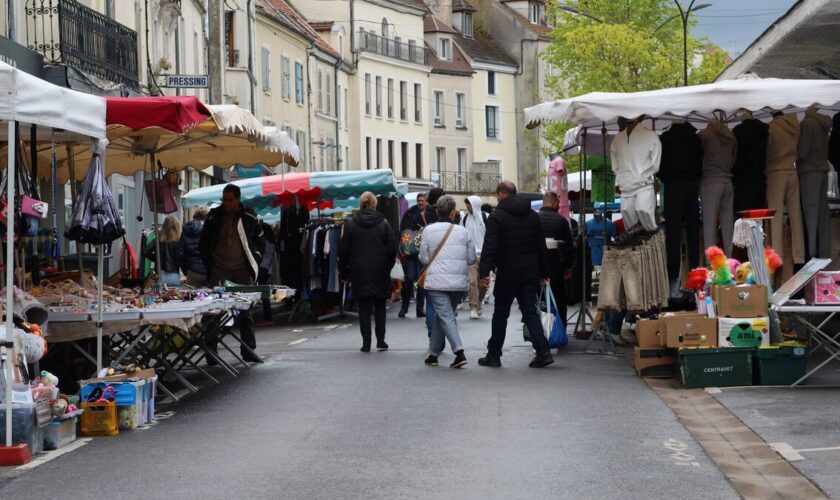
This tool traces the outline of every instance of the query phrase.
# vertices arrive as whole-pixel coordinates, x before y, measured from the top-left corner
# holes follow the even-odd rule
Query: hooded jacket
[[[662,147],[658,136],[653,132],[647,129],[642,124],[637,124],[628,136],[627,129],[618,133],[611,143],[610,149],[612,170],[616,177],[616,181],[624,196],[632,196],[644,188],[653,185],[653,176],[659,171]]]
[[[800,133],[797,152],[797,170],[799,174],[828,172],[829,168],[828,161],[829,135],[832,125],[831,117],[818,113],[814,108],[808,108],[800,125]]]
[[[662,182],[666,184],[673,181],[686,181],[699,182],[703,173],[703,145],[695,127],[690,123],[685,122],[674,124],[660,136],[662,148],[660,167],[657,175]]]
[[[795,171],[795,167],[800,127],[795,114],[776,116],[769,124],[768,133],[767,160],[765,171],[767,176],[791,173]]]
[[[708,123],[706,128],[698,133],[703,145],[703,170],[702,183],[711,182],[726,181],[731,182],[733,175],[733,169],[737,155],[737,141],[732,131],[723,123],[716,119],[711,119]]]
[[[382,213],[362,208],[349,222],[345,223],[339,246],[339,272],[342,279],[351,281],[353,296],[357,298],[387,298],[390,293],[391,285],[390,272],[395,262],[397,249],[395,236],[390,225]]]
[[[754,119],[747,119],[732,129],[738,144],[737,156],[733,172],[735,179],[751,179],[756,176],[763,178],[766,164],[768,135],[769,126],[760,120]]]
[[[482,251],[482,247],[486,231],[486,225],[485,220],[487,216],[481,209],[481,198],[475,195],[468,196],[468,199],[472,212],[465,215],[462,219],[462,224],[469,232],[475,248],[476,255],[480,257]]]
[[[504,286],[503,282],[519,282],[530,280],[536,281],[550,276],[550,268],[545,241],[542,234],[539,216],[531,208],[530,201],[520,196],[511,196],[501,201],[487,220],[486,231],[479,268],[479,277],[486,277],[495,268],[497,275],[497,286]]]
[[[193,220],[183,225],[181,237],[178,243],[178,265],[185,276],[190,271],[202,275],[207,275],[207,270],[202,259],[199,247],[200,236],[203,229],[203,221],[197,220]]]
[[[469,268],[476,260],[475,246],[467,229],[455,224],[448,218],[428,226],[424,229],[419,256],[420,262],[427,266],[424,289],[442,291],[465,291],[469,289],[469,282],[468,278]],[[451,226],[452,231],[441,248],[440,245]],[[434,255],[434,260],[430,263]]]

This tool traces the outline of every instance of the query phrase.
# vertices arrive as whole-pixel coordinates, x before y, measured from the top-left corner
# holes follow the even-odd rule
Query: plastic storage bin
[[[27,444],[32,455],[43,450],[43,440],[41,428],[37,427],[36,408],[34,404],[13,403],[12,414],[12,444]],[[5,444],[6,434],[5,424],[6,412],[6,405],[0,405],[0,443]]]
[[[69,444],[76,440],[76,434],[77,416],[72,417],[64,420],[50,422],[52,423],[44,428],[44,450],[52,450],[60,448]]]
[[[683,385],[688,388],[747,386],[752,385],[753,377],[752,359],[755,349],[746,347],[729,347],[725,348],[679,348],[679,355],[680,373]]]
[[[156,375],[145,380],[145,390],[144,392],[146,400],[146,423],[149,423],[155,420],[155,409],[156,387],[157,376]]]
[[[123,430],[136,428],[144,424],[147,411],[143,404],[144,399],[143,397],[145,380],[127,381],[104,383],[106,382],[100,382],[83,386],[81,390],[81,397],[82,401],[86,400],[96,387],[102,387],[103,389],[109,385],[114,387],[115,393],[115,398],[119,428]]]
[[[81,417],[81,434],[87,436],[111,436],[119,434],[119,430],[117,422],[117,408],[114,402],[109,401],[102,403],[81,403],[81,407],[84,411]]]
[[[804,376],[806,372],[807,351],[805,347],[789,346],[781,346],[757,349],[755,355],[755,383],[762,385],[791,385]]]

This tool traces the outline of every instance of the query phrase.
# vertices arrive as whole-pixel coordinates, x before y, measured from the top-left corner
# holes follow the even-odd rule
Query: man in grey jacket
[[[427,301],[431,303],[435,313],[432,326],[432,332],[429,343],[429,354],[425,361],[427,366],[438,366],[438,357],[443,349],[444,335],[448,340],[456,357],[450,367],[459,368],[467,364],[462,342],[458,332],[455,310],[464,293],[469,289],[468,269],[476,260],[475,247],[469,232],[465,228],[454,223],[456,208],[455,200],[449,196],[444,196],[437,200],[436,209],[439,221],[424,228],[420,250],[419,259],[426,267],[423,287],[425,291]]]

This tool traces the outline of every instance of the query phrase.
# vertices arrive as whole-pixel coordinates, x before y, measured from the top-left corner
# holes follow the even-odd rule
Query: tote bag
[[[546,308],[546,312],[540,311],[542,326],[548,338],[549,348],[556,348],[567,345],[569,340],[565,327],[561,318],[550,286],[543,287]]]

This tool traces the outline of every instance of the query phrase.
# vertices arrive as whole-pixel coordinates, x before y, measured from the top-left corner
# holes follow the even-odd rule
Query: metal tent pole
[[[581,153],[579,219],[579,229],[581,237],[581,249],[580,247],[582,266],[582,287],[580,308],[574,334],[586,331],[588,311],[587,290],[587,273],[588,269],[586,255],[586,230],[585,226],[586,222],[586,176],[587,154],[586,146],[587,128],[583,128],[581,133],[582,141]]]
[[[11,341],[13,337],[14,326],[13,321],[13,294],[14,272],[14,212],[11,208],[13,205],[15,180],[15,150],[16,136],[15,131],[16,121],[8,121],[7,174],[6,248],[6,303],[5,312],[6,320],[5,341]],[[3,346],[6,371],[5,375],[6,383],[5,401],[6,405],[5,416],[5,425],[6,447],[12,447],[12,410],[13,358],[11,349]]]
[[[161,263],[160,245],[160,241],[158,229],[158,215],[157,192],[157,188],[156,161],[155,154],[153,151],[150,155],[152,175],[152,191],[153,205],[152,209],[153,217],[153,224],[155,247],[155,269],[158,276],[158,283],[160,283],[161,272],[160,261]]]
[[[98,281],[97,286],[98,289],[97,300],[97,378],[102,368],[102,354],[103,332],[103,312],[104,304],[103,300],[104,264],[104,244],[99,244],[97,252],[97,277]]]
[[[75,169],[74,148],[72,143],[68,143],[66,146],[68,158],[68,165],[70,180],[71,195],[73,207],[78,203],[77,196]],[[82,282],[83,263],[81,249],[81,245],[78,241],[76,245],[78,265],[80,284],[84,285]]]

